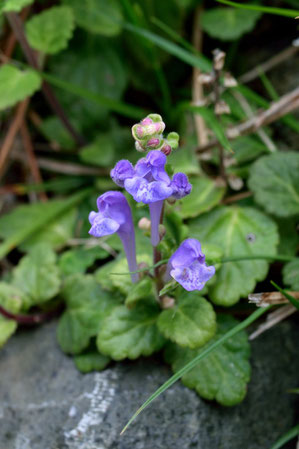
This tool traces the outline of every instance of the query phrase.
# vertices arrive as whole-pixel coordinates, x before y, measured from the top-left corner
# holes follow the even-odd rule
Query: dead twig
[[[0,151],[0,179],[4,171],[6,160],[10,150],[13,144],[15,137],[21,126],[29,103],[29,97],[20,103],[19,104],[16,109],[16,113],[7,133]]]
[[[23,142],[28,159],[29,164],[28,164],[32,174],[32,176],[36,184],[42,183],[43,181],[39,168],[34,151],[34,150],[31,138],[26,124],[24,120],[21,125],[21,129],[20,129]],[[41,201],[46,202],[48,198],[45,192],[39,192],[38,195]]]
[[[93,175],[98,176],[109,175],[109,170],[103,168],[99,168],[82,165],[74,163],[57,161],[55,160],[44,158],[37,158],[38,164],[41,168],[57,173],[60,173],[70,175]]]
[[[281,307],[273,312],[268,314],[266,321],[259,326],[256,331],[255,331],[249,336],[249,340],[252,340],[256,338],[267,330],[271,328],[297,311],[298,311],[293,305],[289,304],[286,305]]]
[[[256,131],[263,126],[265,126],[279,119],[283,116],[296,109],[299,108],[299,87],[281,97],[278,101],[272,102],[268,109],[260,111],[253,117],[248,120],[228,129],[226,134],[228,139],[232,140],[236,138]],[[218,142],[217,139],[212,139],[210,142],[197,148],[196,153],[202,153],[216,146]]]
[[[281,293],[277,291],[272,292],[254,293],[248,296],[249,302],[250,303],[254,303],[256,306],[261,307],[267,307],[268,305],[272,305],[289,304],[289,300]],[[299,292],[289,292],[289,294],[295,298],[295,299],[299,299]]]
[[[242,192],[231,196],[223,199],[222,202],[222,204],[228,204],[236,202],[243,199],[251,197],[254,194],[250,191],[245,191],[247,192]]]
[[[239,77],[238,81],[241,83],[247,83],[252,81],[261,75],[259,73],[265,73],[281,63],[295,55],[299,49],[299,47],[293,45],[288,47],[266,61],[258,65],[241,76]]]
[[[72,137],[79,146],[82,146],[85,142],[82,136],[79,135],[70,122],[57,98],[54,93],[50,85],[45,81],[43,81],[42,88],[44,94],[47,100],[54,112],[59,118]],[[34,69],[39,70],[39,68],[34,51],[33,51],[29,45],[25,35],[22,22],[19,16],[15,13],[10,13],[5,14],[8,20],[25,55],[28,62]]]
[[[193,29],[193,46],[198,52],[202,52],[202,31],[200,23],[200,16],[202,12],[202,7],[200,6],[195,10]],[[192,86],[192,99],[194,104],[197,104],[203,100],[203,84],[199,81],[199,77],[201,72],[199,68],[193,67]],[[204,120],[199,114],[194,115],[195,124],[195,128],[197,136],[197,140],[199,145],[204,145],[208,142],[208,138],[207,129]]]

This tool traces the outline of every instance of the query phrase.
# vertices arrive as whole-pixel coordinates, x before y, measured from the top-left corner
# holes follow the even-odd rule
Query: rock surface
[[[298,353],[299,330],[298,323],[294,320],[283,323],[253,341],[252,358],[252,378],[246,400],[238,407],[224,408],[200,399],[194,392],[177,383],[152,404],[127,431],[123,437],[119,437],[119,432],[130,416],[147,397],[170,376],[170,370],[160,361],[153,358],[113,365],[104,372],[82,375],[76,370],[72,361],[59,350],[55,337],[55,322],[33,330],[20,332],[0,351],[0,449],[211,449],[268,449],[275,440],[297,422],[296,410],[298,396],[286,392],[288,388],[298,387],[299,360]],[[286,447],[295,448],[295,440]]]

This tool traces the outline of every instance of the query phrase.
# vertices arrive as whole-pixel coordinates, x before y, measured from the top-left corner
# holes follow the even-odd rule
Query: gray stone
[[[0,353],[0,449],[219,449],[268,449],[277,437],[296,424],[296,403],[298,396],[286,392],[289,388],[298,387],[299,360],[298,353],[299,329],[295,321],[290,320],[275,327],[253,342],[252,359],[252,376],[247,397],[241,405],[231,408],[225,408],[200,399],[194,392],[177,383],[153,403],[120,438],[119,433],[122,427],[142,402],[171,375],[170,370],[157,358],[143,359],[138,361],[115,364],[103,372],[83,375],[76,370],[71,359],[63,354],[58,347],[55,338],[55,323],[48,324],[34,330],[18,332]],[[295,448],[294,440],[289,447]]]

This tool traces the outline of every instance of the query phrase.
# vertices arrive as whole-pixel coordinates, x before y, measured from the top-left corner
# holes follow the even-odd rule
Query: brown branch
[[[244,122],[241,123],[228,129],[226,134],[228,139],[232,140],[236,138],[256,131],[263,126],[265,126],[279,119],[283,116],[296,109],[299,108],[299,87],[283,96],[277,101],[273,102],[268,109],[258,112],[257,115]],[[196,153],[202,153],[217,145],[217,139],[212,139],[210,142],[197,148]]]
[[[274,292],[255,293],[248,295],[249,303],[253,303],[257,305],[259,307],[265,307],[268,305],[272,305],[289,304],[289,300],[281,293],[276,291]],[[299,292],[295,292],[291,291],[292,292],[287,292],[296,299],[299,299]]]
[[[27,154],[29,165],[34,181],[38,184],[43,182],[37,161],[34,152],[34,150],[31,138],[26,124],[23,120],[23,122],[21,126],[21,134],[24,146]],[[45,202],[48,198],[45,192],[39,192],[38,195],[41,201]]]
[[[243,199],[251,197],[254,194],[250,191],[245,191],[247,192],[243,192],[233,195],[222,200],[222,204],[228,204],[236,202]]]
[[[288,47],[268,60],[258,65],[241,76],[238,80],[241,83],[247,83],[254,80],[255,78],[259,77],[261,73],[265,73],[281,63],[295,55],[299,49],[296,45]]]
[[[24,119],[25,114],[29,103],[29,98],[24,100],[17,106],[15,115],[7,134],[2,145],[0,153],[0,178],[4,171],[7,157],[12,146],[16,135],[20,128]]]
[[[85,142],[82,136],[79,135],[70,122],[57,98],[54,93],[50,85],[45,81],[43,81],[42,88],[44,95],[55,114],[57,115],[76,143],[80,146],[84,145]],[[39,70],[39,69],[35,54],[29,45],[25,35],[22,22],[19,16],[15,13],[11,13],[5,14],[8,20],[25,55],[28,62],[35,70]]]
[[[98,168],[67,162],[63,162],[45,158],[38,158],[37,160],[40,167],[54,172],[59,173],[71,175],[91,175],[98,176],[109,175],[109,170],[102,168]]]

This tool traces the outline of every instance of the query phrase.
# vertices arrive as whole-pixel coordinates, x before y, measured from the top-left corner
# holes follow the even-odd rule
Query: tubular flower
[[[189,238],[182,242],[182,243],[169,260],[166,275],[167,280],[171,277],[175,279],[185,290],[189,291],[198,290],[202,290],[205,284],[215,273],[215,266],[207,266],[205,262],[205,256],[202,252],[200,242],[195,239]]]
[[[180,199],[184,197],[190,193],[192,189],[192,185],[189,183],[188,178],[184,173],[176,173],[173,177],[171,184],[173,191],[172,196],[176,199]]]
[[[97,198],[97,202],[98,212],[90,211],[89,218],[91,226],[89,233],[95,237],[100,237],[113,234],[116,232],[119,236],[122,242],[127,259],[130,272],[131,271],[137,271],[135,236],[133,221],[130,207],[125,197],[121,192],[109,191]],[[132,274],[132,282],[138,282],[138,274]]]

